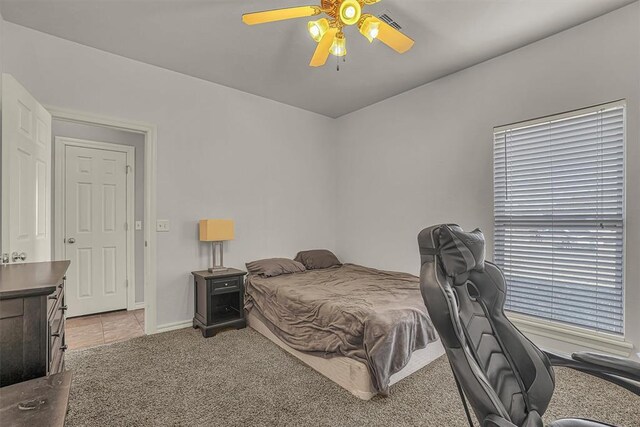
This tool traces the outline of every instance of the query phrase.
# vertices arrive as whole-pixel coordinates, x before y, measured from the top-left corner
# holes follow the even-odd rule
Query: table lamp
[[[212,249],[213,266],[207,270],[211,272],[226,270],[227,268],[223,266],[223,242],[225,241],[234,239],[234,223],[232,220],[216,219],[202,219],[199,224],[199,241],[211,241]],[[219,248],[219,264],[217,263],[216,256],[216,248]]]

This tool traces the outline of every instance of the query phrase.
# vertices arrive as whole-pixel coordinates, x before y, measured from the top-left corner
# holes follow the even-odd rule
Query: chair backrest
[[[441,224],[427,228],[419,233],[418,240],[421,256],[421,292],[432,321],[439,334],[454,372],[478,419],[483,426],[494,426],[486,419],[497,417],[504,419],[518,426],[543,426],[541,416],[545,411],[552,396],[555,384],[554,374],[547,357],[506,318],[504,311],[506,292],[505,280],[501,270],[494,264],[484,260],[485,244],[481,231],[465,232],[458,226]]]

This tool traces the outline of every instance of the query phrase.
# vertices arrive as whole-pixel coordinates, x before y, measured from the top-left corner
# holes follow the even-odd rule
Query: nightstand
[[[219,330],[230,328],[240,329],[246,327],[246,320],[244,314],[244,277],[247,272],[231,268],[219,271],[211,272],[206,270],[192,272],[194,279],[195,312],[193,320],[193,328],[200,328],[203,336],[208,337],[214,336]]]

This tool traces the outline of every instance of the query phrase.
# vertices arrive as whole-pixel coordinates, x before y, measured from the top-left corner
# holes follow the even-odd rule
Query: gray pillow
[[[480,271],[484,271],[485,251],[485,240],[482,231],[477,228],[471,232],[464,232],[459,226],[451,225],[453,226],[446,225],[441,228],[439,240],[440,245],[439,250],[442,263],[447,276],[454,277],[473,270]]]
[[[305,266],[307,270],[316,269],[321,269],[343,265],[331,251],[324,249],[318,249],[316,250],[301,251],[295,256],[295,261],[301,262]]]
[[[305,271],[305,266],[299,262],[285,258],[271,258],[269,259],[265,259],[253,261],[245,264],[249,273],[266,277],[273,277],[284,274],[287,274]]]

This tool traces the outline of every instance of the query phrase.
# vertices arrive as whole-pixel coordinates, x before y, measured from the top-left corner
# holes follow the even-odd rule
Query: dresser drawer
[[[15,317],[19,317],[23,315],[24,303],[22,298],[16,298],[14,299],[0,300],[0,319],[5,319]]]
[[[47,323],[48,327],[47,356],[47,366],[48,374],[58,373],[62,365],[63,367],[65,344],[65,313],[67,308],[65,304],[65,299],[64,286],[59,286],[56,293],[56,298],[52,298],[53,306],[48,314]]]
[[[64,294],[64,280],[57,287],[55,292],[47,297],[48,304],[47,305],[47,309],[48,317],[52,315],[54,308],[63,298]]]
[[[52,344],[50,348],[50,356],[48,362],[48,375],[54,374],[60,372],[60,371],[64,365],[64,355],[67,348],[65,341],[64,331],[60,337],[55,337]]]
[[[55,340],[62,337],[64,335],[65,319],[63,313],[62,315],[62,310],[58,310],[59,316],[54,317],[54,318],[49,320],[48,324],[49,334],[49,343],[48,341],[49,348],[53,348]]]

